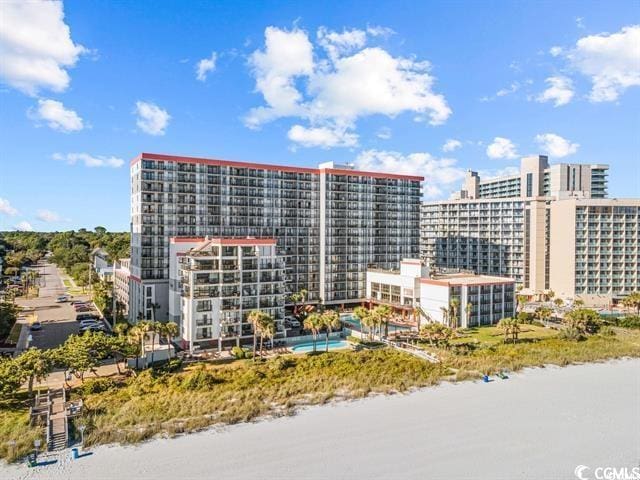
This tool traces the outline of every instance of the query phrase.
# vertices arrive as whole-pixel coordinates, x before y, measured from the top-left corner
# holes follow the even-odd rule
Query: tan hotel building
[[[479,274],[511,277],[528,292],[533,294],[551,291],[566,299],[582,298],[587,304],[604,306],[632,291],[640,289],[639,223],[640,199],[607,199],[607,165],[558,164],[549,166],[547,156],[534,156],[522,158],[520,174],[483,181],[476,172],[468,172],[462,189],[451,200],[423,203],[421,211],[421,257],[434,267],[472,270]]]

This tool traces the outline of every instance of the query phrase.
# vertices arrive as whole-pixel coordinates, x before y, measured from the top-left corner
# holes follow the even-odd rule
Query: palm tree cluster
[[[636,313],[640,315],[640,292],[636,291],[631,293],[622,300],[622,304],[628,309],[636,308]]]
[[[539,322],[544,323],[550,320],[553,314],[553,310],[551,308],[543,306],[541,306],[536,308],[534,312],[534,316]]]
[[[354,309],[354,315],[359,319],[362,326],[367,328],[368,332],[368,336],[370,341],[376,336],[376,331],[379,338],[383,338],[383,327],[384,329],[384,336],[388,336],[388,325],[393,315],[393,311],[388,305],[380,305],[372,309],[368,309],[364,307],[358,307]]]
[[[326,310],[322,312],[314,312],[308,315],[305,319],[303,325],[305,329],[311,331],[313,336],[313,352],[316,352],[316,346],[317,338],[322,329],[325,329],[326,339],[325,351],[328,352],[329,346],[329,337],[332,331],[338,329],[341,325],[338,313],[333,310]]]
[[[443,318],[443,323],[449,326],[450,328],[455,329],[458,327],[459,312],[460,302],[456,297],[450,300],[448,307],[441,307],[442,314]],[[467,312],[470,313],[472,308],[471,304],[467,304]]]
[[[143,320],[128,329],[128,324],[117,324],[114,328],[118,334],[123,334],[126,332],[127,336],[131,342],[140,346],[140,355],[145,357],[145,346],[147,342],[147,336],[151,333],[151,364],[153,364],[157,337],[164,337],[169,346],[171,342],[171,339],[177,336],[179,332],[179,328],[176,322],[155,322]],[[169,349],[169,356],[171,359],[171,349]]]
[[[442,348],[447,348],[452,337],[454,334],[454,330],[439,322],[431,322],[422,327],[419,332],[419,340],[428,341],[431,346],[436,346]]]
[[[599,314],[594,310],[583,308],[579,308],[569,312],[564,316],[563,321],[568,330],[576,332],[579,336],[595,333],[598,331],[601,322]]]
[[[257,310],[252,310],[247,317],[253,328],[253,361],[255,361],[256,357],[257,337],[260,336],[260,353],[262,356],[264,352],[263,347],[263,341],[266,336],[268,338],[273,342],[276,332],[276,323],[272,316],[267,313]]]
[[[498,322],[497,327],[504,332],[504,339],[506,343],[510,338],[514,344],[517,342],[519,334],[521,330],[521,326],[520,321],[516,318],[503,318]]]

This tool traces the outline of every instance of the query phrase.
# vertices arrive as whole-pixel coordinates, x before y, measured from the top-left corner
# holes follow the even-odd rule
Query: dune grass
[[[215,424],[230,424],[249,421],[265,415],[290,415],[298,406],[324,403],[333,399],[360,398],[372,393],[402,392],[412,387],[432,385],[438,382],[447,369],[443,366],[431,364],[395,351],[332,352],[314,355],[280,357],[258,365],[246,360],[223,366],[201,365],[192,366],[179,374],[160,374],[147,371],[118,388],[85,396],[86,419],[90,424],[86,440],[88,444],[112,442],[130,443],[142,440],[162,432],[170,435],[182,431],[193,431]]]
[[[8,401],[0,402],[0,457],[10,462],[14,461],[25,456],[33,450],[33,443],[35,439],[41,439],[44,445],[44,433],[42,428],[29,426],[29,413],[26,394],[21,394],[16,399]],[[15,442],[14,446],[11,442]]]
[[[578,342],[558,338],[555,332],[532,329],[531,334],[536,338],[526,338],[515,344],[503,342],[492,326],[484,330],[466,332],[463,340],[447,349],[436,350],[442,363],[432,364],[413,356],[386,348],[382,349],[282,356],[260,363],[244,360],[221,364],[194,364],[176,373],[146,370],[133,378],[124,379],[102,378],[89,380],[72,392],[72,397],[83,397],[85,410],[81,421],[88,426],[84,441],[88,445],[108,443],[134,443],[159,435],[172,436],[179,433],[199,430],[214,425],[252,421],[264,416],[288,415],[305,405],[321,404],[333,400],[361,398],[374,393],[393,393],[436,384],[443,380],[461,381],[504,370],[515,371],[527,366],[562,365],[624,357],[640,357],[640,331],[616,328]],[[0,405],[0,458],[11,459],[23,456],[29,451],[38,430],[28,426],[26,402]],[[7,443],[12,438],[18,442],[13,452],[9,451]]]

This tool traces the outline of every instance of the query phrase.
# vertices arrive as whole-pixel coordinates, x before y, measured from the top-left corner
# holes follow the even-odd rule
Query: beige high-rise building
[[[607,199],[607,165],[549,164],[546,156],[523,157],[519,174],[483,181],[477,172],[468,172],[461,189],[450,200],[424,203],[421,210],[421,257],[434,267],[471,270],[479,274],[509,276],[530,293],[540,293],[551,290],[565,298],[582,298],[589,305],[604,305],[639,288],[639,199]]]

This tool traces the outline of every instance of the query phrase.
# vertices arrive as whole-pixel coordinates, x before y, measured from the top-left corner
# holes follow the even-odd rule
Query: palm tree
[[[466,316],[467,326],[471,326],[469,320],[470,320],[470,316],[473,308],[473,306],[471,302],[467,302],[465,306],[465,310]]]
[[[152,322],[144,320],[138,323],[137,326],[140,332],[141,342],[141,355],[145,360],[145,368],[146,366],[146,352],[145,347],[147,334],[153,330],[153,326]]]
[[[388,324],[390,319],[393,314],[392,310],[389,306],[385,305],[380,305],[374,309],[374,313],[379,327],[380,337],[382,337],[382,327],[384,324],[385,332],[385,337],[388,336]]]
[[[498,322],[497,327],[501,330],[502,330],[504,334],[504,338],[505,342],[506,342],[511,334],[512,324],[512,319],[510,318],[503,318]]]
[[[550,308],[541,306],[541,307],[536,308],[534,315],[541,323],[543,323],[551,318],[553,312]]]
[[[443,324],[447,325],[448,327],[449,323],[449,309],[446,307],[440,307],[441,313],[442,311]]]
[[[309,315],[305,318],[303,326],[307,330],[311,330],[313,337],[313,351],[315,354],[316,350],[317,335],[322,325],[322,318],[320,313],[314,312]]]
[[[260,348],[261,356],[264,356],[263,349],[263,337],[266,337],[271,340],[272,348],[273,346],[273,339],[276,333],[276,325],[275,321],[271,315],[265,314],[262,319],[262,323],[260,329],[261,337],[260,344]]]
[[[255,362],[256,357],[257,337],[258,332],[261,318],[264,313],[258,310],[254,310],[249,313],[247,318],[248,322],[252,325],[253,335],[253,361]]]
[[[333,310],[327,310],[321,314],[322,323],[326,329],[326,344],[325,351],[328,352],[329,346],[329,336],[333,330],[339,328],[341,324],[338,313]]]
[[[457,328],[458,324],[458,314],[460,303],[460,302],[457,298],[453,298],[450,302],[450,312],[449,319],[451,323],[451,328],[453,329]]]
[[[366,308],[361,306],[355,308],[353,313],[355,317],[359,319],[361,327],[365,325],[368,329],[369,324],[369,319],[371,315],[371,311]],[[364,334],[364,332],[360,333]],[[370,336],[370,331],[369,334]]]
[[[179,328],[176,322],[171,321],[163,324],[163,332],[166,339],[169,350],[169,357],[171,360],[171,339],[177,337],[179,333]]]

